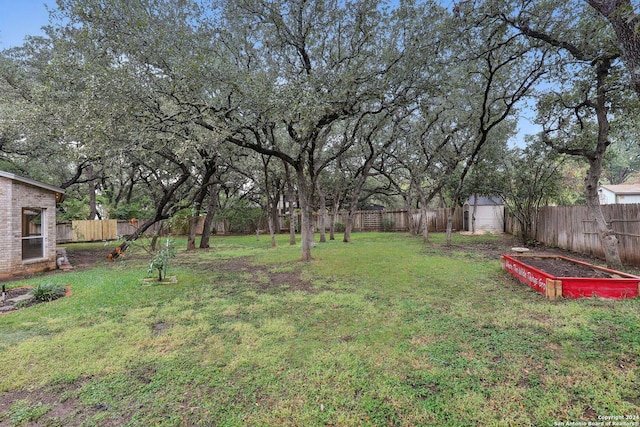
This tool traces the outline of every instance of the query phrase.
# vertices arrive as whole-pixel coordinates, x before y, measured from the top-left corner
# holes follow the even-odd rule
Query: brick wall
[[[0,176],[0,248],[0,276],[9,276],[48,270],[56,268],[56,242],[55,193],[48,190],[6,178]],[[35,208],[42,209],[45,228],[43,232],[44,240],[44,257],[40,259],[22,261],[22,208]]]
[[[0,275],[10,272],[11,268],[11,264],[12,244],[10,239],[12,227],[11,209],[12,191],[12,180],[0,176]]]

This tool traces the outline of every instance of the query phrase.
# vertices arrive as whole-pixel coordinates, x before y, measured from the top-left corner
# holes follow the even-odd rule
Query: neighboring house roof
[[[17,175],[0,170],[0,177],[2,177],[17,181],[37,187],[41,188],[57,193],[64,194],[65,190],[61,188],[46,184],[33,180],[29,178],[21,177]]]
[[[622,184],[618,185],[602,185],[601,187],[615,194],[621,195],[622,194],[627,195],[631,195],[640,194],[640,184]]]
[[[477,206],[500,206],[504,205],[504,203],[499,196],[478,196],[477,199]],[[465,204],[472,206],[476,204],[475,200],[476,196],[474,195],[469,198]]]

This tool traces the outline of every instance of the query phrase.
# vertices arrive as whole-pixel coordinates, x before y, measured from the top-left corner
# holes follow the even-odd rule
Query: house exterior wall
[[[11,240],[13,224],[11,216],[12,192],[12,182],[10,179],[0,176],[0,260],[0,276],[11,271],[11,265],[12,245]]]
[[[615,193],[605,188],[601,187],[599,193],[600,204],[615,204],[616,202],[616,197]]]
[[[640,203],[640,194],[619,194],[618,196],[617,194],[617,199],[616,203],[623,204]]]
[[[10,276],[49,270],[56,268],[56,211],[55,192],[0,176],[0,248],[0,276]],[[22,260],[22,208],[37,208],[42,210],[44,226],[42,232],[44,241],[43,248],[44,257],[35,259]]]
[[[599,189],[599,200],[601,204],[631,204],[640,203],[640,189],[638,190],[625,188],[621,190],[617,190],[616,188],[607,188],[607,186],[601,186]],[[611,186],[614,187],[631,187],[628,185],[621,185],[619,186]]]

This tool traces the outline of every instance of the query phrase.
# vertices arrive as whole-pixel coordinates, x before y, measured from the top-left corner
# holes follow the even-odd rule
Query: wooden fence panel
[[[72,230],[72,240],[76,242],[83,241],[91,241],[112,240],[117,238],[117,220],[75,220],[71,222]]]
[[[623,258],[623,262],[628,262],[636,265],[640,265],[640,204],[617,204],[608,206],[605,216],[612,225],[612,227],[619,241],[619,246],[624,255],[620,254]]]
[[[73,230],[72,226],[70,222],[66,222],[62,223],[56,223],[56,242],[60,243],[73,242]]]
[[[125,220],[78,220],[73,222],[57,223],[57,243],[114,240],[136,232],[137,225]],[[412,222],[420,224],[421,210],[385,210],[381,211],[356,211],[353,220],[353,231],[409,231]],[[427,211],[429,232],[442,232],[446,231],[447,208]],[[453,230],[458,231],[463,229],[463,208],[456,208],[453,219]],[[228,228],[223,221],[215,224],[217,234],[225,234]],[[149,236],[160,229],[160,223],[156,223],[144,233]],[[344,211],[337,214],[337,222],[344,224],[348,215]],[[285,224],[289,217],[280,215],[280,230],[286,232]],[[319,215],[314,215],[314,226],[317,231],[320,223]],[[197,234],[202,234],[204,218],[200,218]],[[331,219],[328,214],[324,220],[327,227]],[[162,234],[171,233],[171,230],[163,229]],[[298,215],[298,225],[300,220]]]
[[[118,226],[118,220],[101,220],[102,230],[102,240],[113,240],[119,238],[117,230]]]
[[[427,213],[427,223],[429,232],[445,232],[447,225],[447,218],[449,214],[449,208],[439,208],[441,209],[429,210]],[[452,220],[452,227],[453,231],[459,231],[463,230],[463,209],[460,207],[455,209]],[[420,223],[422,214],[420,210],[412,210],[413,220]]]
[[[536,240],[549,246],[557,247],[575,252],[600,258],[604,258],[604,252],[597,233],[594,221],[589,219],[586,206],[564,206],[560,207],[544,207],[539,210],[537,222],[534,228]],[[619,241],[619,250],[621,258],[624,264],[640,265],[640,204],[613,204],[602,206],[605,218],[611,225]],[[506,231],[511,234],[519,235],[521,230],[513,215],[506,214]]]
[[[132,234],[136,231],[137,227],[138,224],[134,222],[121,220],[122,221],[117,221],[117,229],[116,233],[118,237],[119,238],[123,236],[131,235]]]
[[[363,231],[409,231],[411,222],[420,223],[421,210],[382,210],[380,211],[357,211],[354,213],[352,230],[356,232]],[[446,231],[447,215],[448,209],[437,209],[426,212],[428,216],[427,221],[430,232],[442,232]],[[456,231],[462,230],[463,224],[463,212],[462,208],[456,208],[453,218],[453,229]],[[345,224],[347,219],[347,211],[341,211],[335,216],[338,223]],[[317,230],[320,222],[317,215],[314,218],[314,225]],[[281,216],[281,225],[289,216]],[[325,224],[328,226],[330,219],[328,215]]]
[[[355,211],[352,221],[352,229],[355,232],[368,231],[409,231],[412,223],[420,224],[421,210],[403,210],[359,211]],[[427,211],[428,218],[427,221],[430,232],[442,232],[446,231],[446,227],[447,209],[437,209]],[[453,218],[453,231],[459,231],[463,229],[463,208],[456,208]],[[288,231],[288,215],[279,215],[280,229],[283,232]],[[341,211],[336,214],[336,223],[345,224],[348,216],[346,211]],[[320,216],[316,214],[313,216],[314,227],[317,231],[320,226]],[[331,218],[328,213],[325,218],[325,225],[328,230]],[[299,215],[297,215],[297,224],[299,225],[301,220]]]
[[[409,212],[405,210],[393,210],[389,211],[382,211],[382,225],[388,229],[388,231],[405,231],[409,230]]]

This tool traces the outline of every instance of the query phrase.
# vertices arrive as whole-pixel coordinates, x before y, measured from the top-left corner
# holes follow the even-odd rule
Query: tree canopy
[[[638,102],[627,90],[635,84],[621,65],[633,63],[633,47],[620,40],[619,20],[596,1],[555,4],[539,1],[487,0],[446,5],[433,1],[412,2],[309,0],[238,1],[154,0],[59,0],[45,37],[31,37],[24,46],[3,51],[0,60],[0,167],[64,186],[73,197],[64,207],[67,216],[144,217],[146,227],[185,211],[191,219],[190,248],[195,248],[194,217],[221,215],[230,196],[263,210],[273,236],[278,212],[299,210],[303,260],[312,259],[314,212],[347,207],[351,212],[373,195],[426,209],[436,197],[458,206],[466,196],[490,191],[518,201],[521,196],[488,169],[530,168],[530,150],[546,153],[540,146],[508,148],[508,142],[515,133],[518,111],[536,103],[543,132],[538,140],[566,154],[597,153],[599,165],[592,171],[597,183],[609,138],[635,126],[629,116]],[[611,177],[637,167],[623,148],[637,146],[637,141],[617,138],[620,149],[610,156]],[[583,145],[589,137],[603,145],[602,151]],[[546,177],[556,173],[556,166],[549,165]],[[513,160],[499,167],[499,156]],[[297,194],[294,207],[290,190]]]

